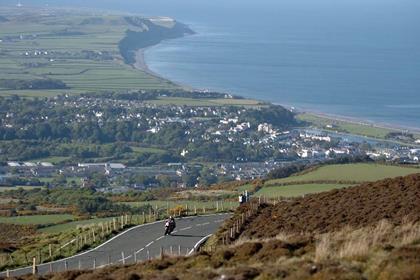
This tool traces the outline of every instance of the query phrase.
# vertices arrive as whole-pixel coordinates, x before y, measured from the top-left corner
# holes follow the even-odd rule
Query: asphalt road
[[[127,230],[99,246],[89,251],[61,260],[43,264],[38,266],[38,274],[45,274],[51,271],[55,272],[78,269],[89,269],[98,268],[112,264],[127,264],[158,257],[162,248],[166,254],[181,255],[186,255],[202,239],[208,235],[214,233],[223,222],[231,214],[219,214],[181,218],[176,220],[176,227],[171,236],[164,236],[164,222],[160,221],[144,225],[137,226]],[[9,271],[10,276],[17,276],[32,273],[32,267],[26,267]],[[6,272],[1,272],[0,276],[6,276]]]

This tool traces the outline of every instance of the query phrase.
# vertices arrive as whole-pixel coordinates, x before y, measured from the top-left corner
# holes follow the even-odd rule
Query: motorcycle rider
[[[165,231],[165,235],[168,234],[170,235],[173,230],[175,229],[176,225],[176,224],[175,220],[173,216],[171,216],[166,220],[165,225],[166,230]]]

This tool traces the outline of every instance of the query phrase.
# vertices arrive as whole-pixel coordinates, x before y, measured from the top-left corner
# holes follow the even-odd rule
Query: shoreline
[[[150,47],[139,49],[135,51],[135,60],[136,62],[131,66],[136,69],[144,72],[158,79],[166,81],[187,91],[193,91],[198,90],[188,85],[182,84],[171,80],[166,78],[159,74],[151,70],[147,64],[145,58],[145,52],[150,48],[154,46],[150,46]]]
[[[299,114],[309,114],[321,118],[334,121],[339,121],[361,126],[370,127],[389,130],[399,132],[409,132],[415,134],[420,135],[420,128],[387,123],[383,123],[379,121],[373,121],[350,116],[337,115],[308,109],[304,109],[291,105],[287,105],[279,103],[269,102],[269,103],[282,106]],[[175,82],[155,72],[150,69],[145,58],[145,52],[150,48],[156,45],[136,50],[135,60],[136,60],[135,64],[131,65],[135,68],[159,79],[167,81],[185,90],[190,91],[200,91],[200,89],[196,89],[191,86]],[[267,102],[262,100],[260,101]]]
[[[372,121],[364,119],[360,119],[355,117],[338,115],[332,114],[316,111],[294,109],[300,114],[307,114],[315,116],[321,118],[334,121],[338,121],[367,127],[371,127],[380,129],[384,129],[399,132],[407,132],[415,134],[420,134],[420,128],[406,126],[394,124],[378,122],[379,121]]]

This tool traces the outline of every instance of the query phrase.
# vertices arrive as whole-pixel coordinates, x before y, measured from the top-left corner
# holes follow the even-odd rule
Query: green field
[[[360,135],[377,138],[384,139],[388,133],[398,131],[393,129],[383,128],[377,127],[372,125],[347,121],[337,120],[334,119],[307,113],[297,115],[298,119],[312,124],[318,127],[326,128],[327,125],[333,125],[334,127],[329,129],[331,130],[345,132],[352,134]]]
[[[217,99],[196,99],[192,98],[170,97],[161,97],[160,99],[147,101],[149,103],[160,105],[165,105],[188,106],[227,106],[225,105],[232,106],[248,106],[253,107],[257,106],[260,107],[265,105],[261,105],[259,101],[247,99],[223,99],[225,98]]]
[[[36,186],[16,186],[14,187],[0,187],[0,192],[3,192],[13,190],[17,190],[21,188],[22,189],[26,190],[39,189],[44,187]]]
[[[268,180],[260,190],[254,194],[255,196],[276,197],[290,197],[301,196],[305,194],[322,192],[345,187],[365,182],[371,182],[387,178],[409,175],[409,174],[420,173],[420,168],[412,167],[406,167],[365,163],[352,164],[330,165],[322,166],[306,173],[281,179]],[[243,190],[248,189],[250,185],[243,185]]]
[[[32,160],[32,162],[48,162],[54,164],[59,164],[65,161],[70,159],[70,157],[60,156],[50,156],[52,157],[48,157],[36,159]]]
[[[250,192],[250,191],[254,190],[255,187],[251,184],[248,184],[241,186],[238,188],[237,187],[237,191],[242,192],[246,191]]]
[[[149,147],[138,147],[132,146],[130,147],[134,153],[138,153],[141,154],[146,153],[150,153],[161,154],[166,152],[165,150],[157,148]]]
[[[301,196],[306,194],[323,192],[328,191],[333,189],[337,189],[347,187],[350,185],[340,184],[299,184],[297,185],[278,186],[268,187],[264,187],[254,194],[254,196],[261,196],[273,198],[280,197],[296,197]]]
[[[210,210],[216,208],[216,201],[202,201],[184,200],[170,201],[155,200],[151,201],[131,202],[121,202],[134,207],[138,207],[146,205],[151,205],[154,209],[156,206],[160,209],[167,209],[168,206],[170,210],[178,206],[186,207],[188,204],[188,209],[192,211],[194,210],[194,207],[197,207],[197,211],[201,212],[203,207]],[[223,206],[226,210],[237,206],[237,202],[228,201],[224,201]],[[222,208],[222,203],[219,201],[219,207]]]
[[[0,38],[10,36],[16,39],[0,41],[0,79],[20,79],[24,80],[43,79],[60,79],[71,89],[55,90],[20,90],[0,89],[0,95],[6,95],[17,94],[28,97],[41,96],[53,96],[59,94],[79,94],[85,92],[91,92],[115,90],[148,89],[169,89],[178,88],[171,82],[136,69],[129,65],[124,64],[119,53],[118,43],[125,35],[126,29],[136,30],[136,27],[130,25],[119,16],[100,16],[104,21],[100,24],[81,24],[92,16],[74,11],[53,10],[49,16],[38,15],[39,11],[27,11],[37,17],[35,21],[21,18],[11,10],[7,17],[12,21],[0,23]],[[91,56],[86,56],[86,51],[93,52],[98,55],[108,54],[108,58]]]
[[[320,167],[315,170],[302,175],[295,176],[291,176],[287,178],[266,181],[265,185],[270,185],[284,183],[294,183],[316,181],[320,182],[325,181],[339,181],[364,182],[369,182],[387,178],[391,178],[399,176],[403,176],[416,173],[420,173],[420,169],[413,167],[405,167],[377,164],[360,163],[356,164],[330,165]]]
[[[0,223],[19,224],[45,225],[51,224],[55,224],[71,220],[74,220],[75,217],[73,215],[65,214],[54,214],[52,215],[35,215],[27,216],[5,217],[0,217]]]
[[[69,230],[75,229],[79,226],[94,224],[102,223],[103,222],[112,221],[113,218],[95,218],[97,219],[92,219],[76,221],[55,225],[50,226],[43,228],[39,230],[40,232],[51,233],[58,233],[63,232]]]

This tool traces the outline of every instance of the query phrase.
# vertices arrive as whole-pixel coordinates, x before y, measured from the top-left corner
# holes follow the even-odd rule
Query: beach
[[[145,52],[150,48],[144,48],[136,51],[135,57],[135,61],[137,61],[133,65],[134,68],[142,71],[161,80],[164,80],[169,82],[183,89],[183,90],[192,91],[197,90],[192,87],[191,86],[172,81],[151,70],[147,64],[145,58]]]
[[[333,114],[326,113],[308,109],[304,109],[290,105],[279,103],[273,103],[273,104],[282,106],[299,114],[302,114],[306,113],[314,116],[333,121],[331,122],[337,121],[368,127],[390,130],[398,132],[409,132],[417,134],[420,134],[420,129],[415,127],[403,126],[392,124],[378,122],[374,122],[369,120],[349,116],[345,116]],[[140,49],[136,51],[136,63],[132,66],[137,69],[145,72],[151,75],[160,79],[168,81],[171,83],[176,85],[185,90],[193,91],[194,90],[200,90],[187,85],[176,82],[164,77],[158,73],[155,72],[150,69],[145,58],[145,53],[150,47],[148,48]]]

